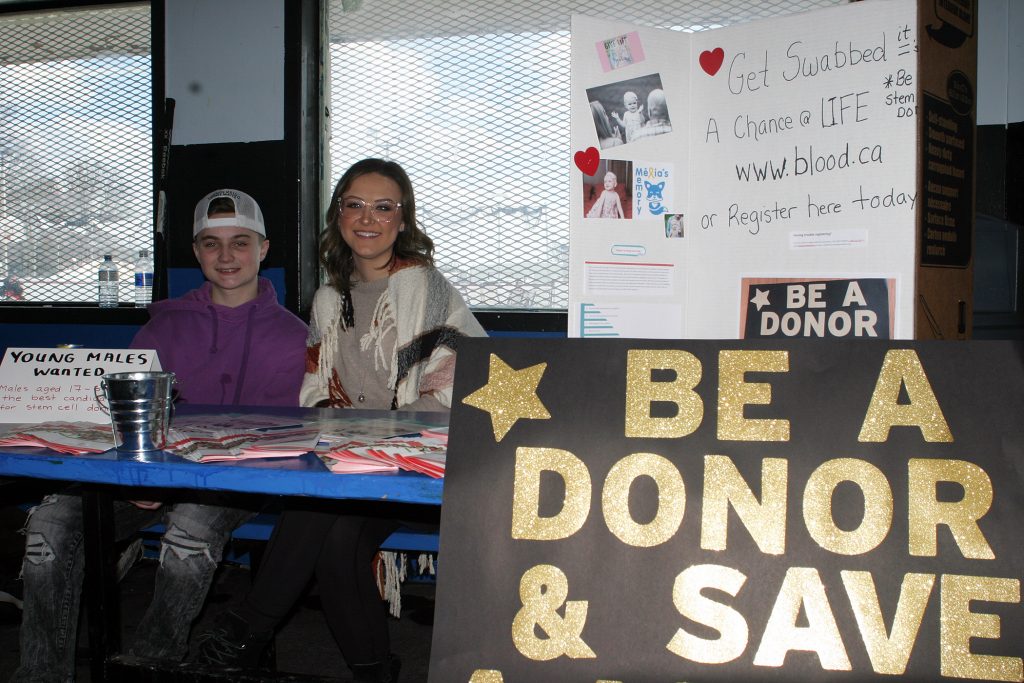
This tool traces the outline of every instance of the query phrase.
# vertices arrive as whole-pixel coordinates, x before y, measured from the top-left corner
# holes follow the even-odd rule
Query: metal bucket
[[[173,386],[176,380],[173,372],[138,372],[113,373],[102,378],[101,383],[106,406],[109,412],[117,450],[129,452],[145,452],[161,450],[165,446],[167,433],[171,417]]]

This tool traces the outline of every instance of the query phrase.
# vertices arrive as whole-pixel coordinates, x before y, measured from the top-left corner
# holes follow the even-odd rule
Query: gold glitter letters
[[[767,458],[762,460],[761,499],[760,504],[730,458],[718,455],[706,455],[705,460],[701,533],[701,549],[721,551],[727,549],[728,511],[730,503],[762,553],[781,556],[785,551],[788,461],[780,458]]]
[[[748,625],[743,616],[732,608],[710,599],[701,594],[702,588],[713,588],[735,597],[748,578],[743,573],[733,568],[717,565],[696,565],[688,568],[676,577],[673,588],[673,603],[680,614],[718,631],[721,637],[714,640],[705,639],[688,633],[682,628],[678,629],[666,648],[681,657],[704,664],[719,664],[731,661],[741,656],[747,646],[749,635]]]
[[[891,426],[916,426],[920,428],[924,440],[928,442],[953,442],[953,437],[916,352],[909,349],[892,349],[887,352],[858,438],[859,442],[886,442]],[[898,403],[901,386],[905,387],[910,404]]]
[[[571,453],[560,449],[519,447],[516,451],[515,476],[513,491],[512,534],[513,539],[536,540],[557,540],[567,538],[580,529],[589,515],[591,486],[590,475],[585,464]],[[556,473],[562,478],[565,486],[565,500],[559,513],[551,517],[539,517],[540,489],[540,475],[544,470]]]
[[[550,565],[537,565],[528,570],[521,578],[519,591],[522,607],[513,619],[512,636],[515,647],[527,658],[538,661],[548,661],[564,655],[573,659],[586,658],[596,658],[595,654],[580,636],[585,625],[588,608],[587,601],[566,601],[568,594],[568,581],[562,570]],[[548,636],[544,638],[538,637],[535,628],[539,627]],[[557,611],[565,602],[564,619]]]
[[[1019,620],[1021,577],[1005,566],[1020,557],[1000,546],[1000,563],[988,562],[977,574],[1002,574],[1011,578],[942,574],[974,570],[966,560],[995,560],[996,525],[1015,521],[994,504],[995,486],[1013,486],[998,464],[988,470],[960,456],[967,450],[985,464],[1001,453],[982,453],[966,442],[954,447],[952,433],[915,349],[891,349],[886,353],[855,443],[831,443],[833,435],[852,437],[845,399],[834,405],[799,406],[788,392],[784,405],[773,393],[800,387],[805,378],[774,373],[790,373],[793,351],[717,348],[719,383],[702,382],[704,364],[714,358],[677,349],[626,349],[625,437],[651,440],[632,450],[614,438],[615,423],[600,425],[574,411],[566,429],[589,430],[575,441],[553,436],[547,443],[577,443],[581,452],[516,444],[510,536],[533,554],[518,582],[519,605],[510,605],[511,656],[589,671],[602,662],[582,636],[600,648],[612,671],[620,672],[620,651],[604,652],[624,610],[663,612],[668,580],[680,624],[650,623],[643,642],[699,666],[679,669],[722,679],[722,668],[767,667],[805,677],[817,665],[824,671],[852,671],[856,662],[859,679],[870,675],[965,678],[1024,682],[1024,667],[1018,633],[1000,633]],[[549,419],[537,392],[546,364],[514,370],[494,356],[488,383],[464,401],[490,413],[495,437],[543,438],[542,430],[511,430],[520,419]],[[598,535],[593,555],[616,559],[626,573],[590,581],[559,561],[560,553],[580,553]],[[474,671],[469,683],[503,683],[493,660]],[[930,444],[906,452],[888,439],[893,427],[912,427],[899,435]],[[717,389],[716,430],[701,429],[705,404]],[[798,420],[822,420],[830,429],[801,429]],[[852,483],[863,494],[863,508],[846,498]],[[604,590],[615,581],[631,583],[629,593]],[[599,488],[602,520],[589,518]],[[693,434],[700,446],[667,443]],[[703,457],[703,479],[698,500],[693,490]],[[700,515],[700,550],[694,549],[696,516]],[[576,600],[569,600],[569,575],[574,579]],[[824,385],[851,396],[848,386]],[[580,396],[584,402],[601,402],[600,396]],[[688,502],[691,528],[683,527]],[[599,614],[616,622],[596,624]],[[684,475],[692,483],[688,501]],[[636,550],[661,546],[654,554]],[[842,378],[858,373],[844,367]],[[758,448],[736,442],[763,442]]]
[[[504,683],[503,677],[500,671],[493,670],[477,669],[473,673],[468,683]]]
[[[896,609],[891,633],[887,632],[874,581],[870,571],[842,571],[841,576],[873,669],[876,673],[898,675],[905,672],[936,577],[931,574],[907,573],[904,577]]]
[[[703,401],[694,389],[701,379],[702,368],[698,359],[691,353],[680,350],[629,350],[627,354],[625,420],[625,433],[626,437],[671,438],[686,436],[697,430],[703,418]],[[674,417],[651,418],[651,406],[653,402],[674,403],[679,410]],[[672,382],[652,381],[652,370],[673,370],[677,376]]]
[[[1020,583],[1019,579],[949,575],[944,575],[942,579],[940,640],[941,650],[940,668],[942,676],[1005,681],[1021,681],[1024,676],[1024,662],[1018,657],[972,654],[970,648],[972,638],[998,639],[1000,635],[1000,619],[998,615],[970,612],[971,600],[979,601],[1011,603],[1020,603]]]
[[[823,669],[851,671],[851,664],[817,569],[791,566],[788,570],[766,626],[760,646],[754,659],[754,665],[778,668],[783,665],[787,652],[792,650],[816,652]],[[802,606],[809,626],[800,627],[796,625]]]
[[[607,477],[603,491],[603,512],[607,526],[615,536],[628,545],[639,547],[651,547],[666,542],[675,534],[682,522],[685,509],[685,489],[683,479],[677,468],[668,460],[660,456],[648,453],[637,453],[622,459],[613,466]],[[629,509],[629,496],[631,484],[639,476],[650,476],[658,486],[658,510],[653,520],[646,524],[637,524],[631,516]]]
[[[843,458],[828,461],[819,466],[808,479],[803,496],[803,514],[806,526],[812,538],[823,548],[834,553],[846,555],[858,555],[871,551],[882,542],[890,530],[893,514],[893,498],[891,489],[884,473],[872,464],[858,459]],[[864,497],[864,515],[859,528],[846,532],[835,524],[832,515],[832,496],[836,486],[845,481],[854,482],[861,490]]]
[[[937,528],[941,523],[949,528],[963,556],[972,559],[994,559],[995,555],[976,522],[989,511],[993,501],[992,483],[987,473],[979,466],[962,460],[910,459],[909,464],[909,553],[914,556],[935,556],[937,552]],[[936,484],[941,481],[960,483],[964,491],[963,499],[958,502],[939,502],[936,497]]]
[[[719,354],[719,375],[717,439],[724,441],[788,441],[790,432],[789,421],[784,419],[747,419],[743,417],[744,406],[749,404],[768,405],[771,401],[771,385],[766,383],[745,383],[745,372],[789,372],[789,356],[787,351],[768,351],[722,350]]]

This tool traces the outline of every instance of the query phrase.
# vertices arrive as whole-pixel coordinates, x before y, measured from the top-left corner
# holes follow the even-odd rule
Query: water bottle
[[[100,308],[110,308],[117,307],[118,303],[118,268],[112,259],[112,255],[106,254],[100,266],[98,272],[98,300]]]
[[[152,302],[152,292],[154,264],[148,250],[144,249],[139,251],[137,260],[134,267],[134,275],[135,307],[146,307]]]

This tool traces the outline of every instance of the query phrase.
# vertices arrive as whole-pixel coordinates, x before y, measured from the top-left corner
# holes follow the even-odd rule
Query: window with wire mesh
[[[120,300],[131,300],[131,274],[140,249],[153,249],[152,215],[151,26],[149,3],[93,9],[48,10],[44,12],[0,13],[0,273],[3,299],[62,303],[97,302],[97,269],[105,254],[111,254],[120,271]]]
[[[565,309],[568,296],[569,183],[571,158],[569,142],[570,13],[574,13],[681,31],[697,31],[836,4],[845,0],[528,0],[504,3],[479,0],[330,0],[327,22],[329,57],[327,124],[330,169],[327,199],[336,180],[351,163],[367,156],[385,157],[401,163],[412,179],[416,192],[418,217],[434,241],[436,264],[475,309]]]

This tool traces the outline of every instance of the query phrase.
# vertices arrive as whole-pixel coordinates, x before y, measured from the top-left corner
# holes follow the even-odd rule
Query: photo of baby
[[[633,91],[627,91],[623,96],[623,102],[624,110],[621,116],[618,112],[613,111],[612,115],[619,126],[625,133],[625,141],[630,142],[638,138],[646,120],[644,113],[644,106],[640,104],[638,96]]]
[[[632,142],[673,131],[666,98],[659,73],[587,89],[586,93],[594,114],[595,128],[601,148]],[[598,109],[605,114],[603,118],[599,116]],[[605,128],[605,118],[610,129]]]
[[[632,162],[620,160],[609,160],[605,159],[600,161],[597,172],[592,176],[584,176],[584,185],[583,210],[585,218],[598,218],[627,219],[632,217],[632,202],[631,198],[632,180]]]
[[[667,214],[664,216],[665,222],[665,234],[666,238],[682,238],[684,235],[684,214]]]

